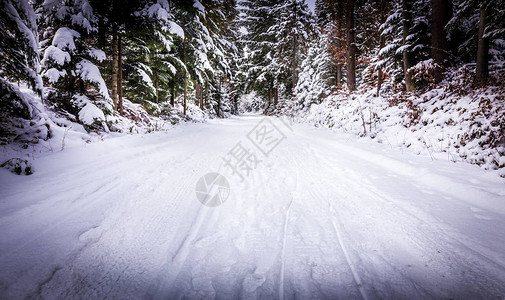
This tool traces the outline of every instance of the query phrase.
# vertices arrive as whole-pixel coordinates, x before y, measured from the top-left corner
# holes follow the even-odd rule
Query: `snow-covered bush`
[[[20,158],[13,158],[3,162],[0,166],[1,167],[10,170],[11,172],[16,174],[19,175],[23,174],[27,175],[31,175],[33,172],[33,168],[31,164],[28,160],[24,160]]]
[[[446,159],[452,161],[465,161],[479,165],[486,169],[500,169],[501,175],[505,177],[505,90],[501,87],[489,87],[468,92],[463,96],[460,89],[455,89],[455,85],[460,84],[464,87],[468,84],[465,79],[465,68],[455,73],[453,80],[449,80],[442,85],[418,94],[391,93],[383,97],[376,97],[373,88],[349,96],[342,94],[334,94],[324,100],[321,104],[312,105],[307,114],[298,114],[298,120],[355,134],[361,136],[368,136],[393,147],[408,148],[416,153],[428,155],[435,159]]]
[[[254,91],[243,95],[239,98],[239,102],[238,107],[239,113],[254,112],[252,113],[260,112],[263,108],[264,102]]]

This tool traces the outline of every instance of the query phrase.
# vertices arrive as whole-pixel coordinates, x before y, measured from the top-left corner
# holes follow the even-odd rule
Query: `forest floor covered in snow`
[[[505,182],[496,171],[487,171],[475,165],[438,160],[346,134],[299,124],[290,125],[277,118],[249,115],[194,124],[183,124],[165,132],[122,136],[84,145],[70,143],[64,150],[46,153],[35,161],[36,172],[29,176],[18,176],[0,168],[0,298],[196,298],[200,299],[261,298],[425,299],[430,298],[458,299],[467,298],[499,299],[505,297]],[[227,178],[231,191],[223,204],[216,207],[203,206],[194,194],[198,179],[210,172],[218,172]],[[224,163],[242,148],[247,149],[246,163],[254,166],[243,180]],[[271,135],[267,138],[259,133],[262,128]]]

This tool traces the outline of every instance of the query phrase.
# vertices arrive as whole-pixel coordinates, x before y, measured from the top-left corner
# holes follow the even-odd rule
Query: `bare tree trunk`
[[[348,1],[347,4],[347,56],[346,62],[347,76],[347,85],[350,92],[356,90],[356,49],[355,40],[354,15],[354,11],[355,1]]]
[[[208,94],[209,86],[207,79],[205,82],[204,102],[204,106],[207,106],[208,102],[208,98],[209,98]]]
[[[122,43],[121,34],[118,34],[118,104],[120,115],[123,115],[123,98],[122,100],[123,95],[123,91],[122,86],[123,82],[122,67]]]
[[[484,37],[487,20],[488,11],[484,0],[480,1],[480,14],[479,18],[478,39],[478,46],[477,53],[475,85],[483,86],[486,84],[489,74],[489,38]]]
[[[408,70],[412,67],[412,63],[409,50],[403,50],[403,64],[405,84],[406,92],[410,92],[415,90],[415,86],[414,82],[412,78],[412,72]],[[403,27],[403,45],[407,45],[407,38],[409,34],[410,24],[410,6],[407,0],[402,0],[402,15],[403,21],[402,19]]]
[[[238,94],[234,95],[234,114],[237,115],[239,114],[238,109],[238,100],[239,96],[237,95]]]
[[[186,60],[186,52],[185,54],[186,48],[186,35],[184,35],[183,48],[183,62],[185,67],[184,74],[184,91],[183,110],[183,114],[186,115],[186,111],[187,107],[186,108],[187,102],[187,79]]]
[[[203,90],[202,86],[198,83],[195,83],[195,95],[196,99],[198,99],[200,109],[204,110],[203,109]]]
[[[113,102],[114,106],[114,110],[118,110],[117,103],[118,71],[118,45],[117,30],[115,25],[113,25],[112,42],[112,68],[111,89],[111,95]]]
[[[277,108],[279,95],[278,94],[278,90],[276,87],[274,90],[274,107]]]
[[[222,90],[221,83],[221,78],[218,77],[217,80],[217,115],[219,117],[221,117],[221,106],[222,98],[221,100],[222,95],[221,90]]]
[[[337,83],[337,87],[340,88],[341,88],[342,76],[342,66],[343,65],[339,64],[336,66],[337,70],[336,68],[337,74],[337,80],[336,78]]]
[[[296,66],[297,68],[297,58],[296,54],[297,50],[297,37],[295,34],[293,37],[293,47],[292,52],[293,50],[292,57],[292,94],[294,95],[296,85],[297,81]],[[293,15],[294,21],[296,24],[297,14],[297,3],[295,0],[294,5],[294,10]],[[276,104],[278,103],[274,102],[274,106],[278,105]]]
[[[383,81],[384,74],[381,68],[379,68],[378,71],[378,78],[377,87],[376,96],[378,97],[380,96],[380,92]],[[381,46],[382,49],[385,46]]]
[[[382,25],[386,21],[387,9],[387,5],[386,0],[381,0],[380,3],[380,21]],[[384,74],[383,73],[382,68],[378,68],[378,74],[377,89],[376,96],[379,97],[380,95],[380,91],[382,86]],[[385,47],[385,36],[383,36],[380,31],[379,34],[379,49],[381,49]]]
[[[445,61],[447,49],[447,41],[445,27],[450,20],[452,15],[452,0],[432,0],[432,20],[431,31],[432,35],[431,40],[431,56],[434,62],[441,66],[442,68],[436,68],[434,75],[435,83],[442,81],[443,66],[447,65]]]
[[[173,108],[175,104],[175,79],[172,79],[171,84],[171,88],[170,103]]]
[[[155,79],[154,81],[155,91],[156,102],[158,105],[159,101],[159,79],[158,72],[156,71],[154,71],[154,79]]]
[[[183,114],[186,115],[187,107],[187,77],[187,73],[185,70],[184,81],[184,92],[183,109]]]
[[[269,87],[267,91],[267,104],[265,109],[265,113],[267,113],[269,108],[270,108],[271,100],[271,88]]]

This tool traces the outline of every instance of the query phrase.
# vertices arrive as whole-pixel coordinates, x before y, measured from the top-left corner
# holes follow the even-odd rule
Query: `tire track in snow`
[[[339,228],[337,224],[336,223],[334,218],[331,219],[332,224],[337,236],[340,247],[345,257],[347,264],[351,270],[354,280],[363,300],[368,300],[367,295],[365,289],[364,291],[363,283],[350,257],[346,247],[341,236]],[[336,213],[336,212],[333,207],[331,201],[330,204],[330,210],[335,217]]]
[[[160,285],[156,287],[156,291],[153,297],[163,299],[169,297],[175,283],[190,253],[189,247],[196,239],[206,219],[210,216],[215,213],[215,209],[207,207],[200,203],[198,203],[196,197],[193,206],[197,205],[198,207],[191,225],[188,230],[184,235],[179,245],[165,264],[163,268],[167,273],[160,278]],[[185,181],[188,186],[184,186],[179,189],[180,193],[187,191],[187,187],[191,184],[190,179],[194,183],[195,178],[188,176],[188,181]],[[202,163],[195,164],[198,166],[205,166],[203,162],[208,161],[208,157],[200,157]],[[199,145],[196,149],[204,148],[204,150],[209,142],[208,140],[204,145]],[[200,168],[199,170],[202,174],[202,175],[211,170],[209,168],[204,173]],[[219,173],[223,164],[221,163],[217,171]]]
[[[374,211],[374,207],[382,211],[391,220],[395,220],[403,225],[403,229],[396,230],[393,236],[397,242],[404,244],[407,239],[410,251],[415,250],[418,257],[423,258],[418,261],[424,261],[435,253],[437,262],[443,264],[435,268],[427,269],[428,274],[435,276],[441,276],[442,282],[449,282],[453,284],[468,284],[472,282],[471,287],[479,282],[480,288],[475,288],[473,292],[480,290],[486,290],[489,285],[485,282],[475,281],[472,277],[480,278],[494,274],[492,281],[495,286],[500,285],[498,278],[503,274],[503,266],[485,256],[468,245],[468,238],[464,235],[459,234],[438,219],[435,219],[424,210],[416,206],[403,207],[403,200],[395,198],[367,180],[365,176],[358,173],[353,169],[348,169],[344,177],[335,172],[331,178],[325,178],[326,183],[331,187],[331,181],[341,181],[360,198],[372,200],[366,208],[370,211]],[[420,285],[415,273],[410,272],[396,262],[395,258],[391,256],[381,258],[394,269],[396,279],[408,284],[416,293],[425,297],[449,297],[444,290],[431,290],[430,285],[442,284],[434,280]],[[474,275],[455,274],[454,270],[461,269],[467,269],[468,261],[479,261],[477,267],[471,271]],[[341,168],[339,160],[330,159],[331,165],[326,164],[326,168],[330,169]],[[415,234],[419,229],[420,224],[429,224],[424,228],[425,234]],[[375,267],[368,267],[368,272],[380,276]],[[466,249],[465,254],[473,254],[469,257],[466,255],[462,256],[458,249]],[[387,249],[387,245],[383,244],[382,240],[378,240],[380,247]],[[329,162],[325,155],[316,151],[318,157],[325,157],[325,161]],[[341,229],[336,222],[334,225],[342,237]],[[480,245],[474,242],[470,244],[480,249]],[[478,266],[482,263],[488,265],[485,267]],[[445,278],[448,272],[453,276]],[[488,274],[481,273],[484,268]],[[433,258],[425,264],[430,264]],[[330,190],[326,198],[330,197]],[[458,291],[451,291],[457,295]],[[414,187],[415,192],[419,187]]]
[[[289,204],[286,211],[283,232],[283,236],[281,254],[281,265],[279,277],[279,289],[278,287],[279,295],[279,299],[284,299],[284,284],[285,262],[285,257],[286,247],[287,233],[289,218],[290,211],[294,200],[292,199]]]
[[[503,260],[499,257],[490,258],[482,255],[478,249],[482,249],[481,245],[471,240],[466,236],[462,234],[449,224],[441,221],[426,213],[426,211],[417,207],[404,207],[400,201],[392,196],[386,191],[379,189],[377,185],[372,184],[369,180],[365,180],[354,171],[346,173],[347,176],[341,178],[348,185],[353,186],[353,190],[359,190],[361,194],[365,195],[371,199],[377,200],[383,203],[387,207],[392,207],[394,212],[400,212],[405,215],[408,219],[417,221],[429,225],[434,234],[438,239],[429,238],[429,234],[422,236],[411,237],[411,239],[423,247],[427,245],[440,244],[440,238],[443,237],[448,245],[458,245],[457,248],[463,248],[467,250],[467,253],[471,253],[490,266],[494,266],[502,272],[505,272],[505,266],[498,263]],[[337,166],[338,162],[332,161]],[[443,250],[448,250],[446,246]],[[396,214],[391,217],[398,216]],[[455,202],[457,200],[450,200]]]
[[[345,259],[345,263],[350,269],[355,286],[358,290],[363,300],[367,300],[368,299],[363,282],[357,271],[344,242],[338,225],[335,222],[336,212],[333,207],[331,200],[327,197],[323,197],[319,189],[311,188],[310,193],[314,198],[324,200],[324,199],[328,200],[330,214],[328,219],[329,219],[336,235],[339,247]],[[325,161],[321,161],[320,156],[315,153],[313,146],[307,144],[308,153],[304,159],[310,159],[311,161],[307,163],[310,167],[304,168],[306,174],[305,178],[318,178],[318,183],[322,186],[331,187],[332,183],[326,178],[322,177],[320,173],[315,172],[310,166],[314,166],[326,167]],[[300,169],[299,163],[296,170]],[[322,174],[329,174],[326,172],[322,172]]]
[[[114,298],[124,290],[139,296],[145,294],[146,278],[147,274],[141,275],[146,269],[153,266],[152,255],[146,255],[153,251],[153,247],[159,248],[163,243],[161,232],[165,232],[164,228],[172,228],[179,224],[181,219],[185,214],[185,205],[180,205],[185,196],[190,190],[191,183],[195,180],[194,176],[188,175],[171,182],[167,188],[164,170],[172,170],[176,173],[181,173],[179,169],[188,170],[187,161],[189,156],[182,156],[171,157],[162,164],[155,164],[162,149],[160,147],[158,151],[147,157],[153,157],[156,161],[147,160],[148,164],[141,169],[145,172],[160,172],[161,176],[157,176],[155,181],[149,181],[142,185],[137,185],[137,189],[133,194],[126,190],[114,195],[115,198],[127,200],[128,206],[120,205],[102,220],[100,226],[100,236],[104,236],[104,240],[97,244],[93,248],[78,254],[77,258],[73,261],[68,263],[64,270],[65,274],[60,278],[58,282],[48,287],[46,292],[51,290],[51,286],[65,286],[65,290],[69,291],[73,289],[72,284],[68,285],[68,274],[81,271],[79,275],[89,286],[81,291],[90,297],[96,295]],[[94,267],[86,265],[98,258],[101,271],[99,276],[87,274],[86,270]],[[119,249],[114,247],[114,257],[109,254],[108,245],[114,245],[118,243],[127,243],[128,247]],[[136,229],[130,224],[139,224],[140,216],[150,216],[146,222],[142,222],[142,229]],[[125,177],[127,186],[136,177],[146,177],[137,171],[134,175]],[[142,268],[127,268],[142,256]],[[201,157],[194,161],[195,166],[204,166],[205,159]],[[172,191],[166,202],[163,196],[168,189]],[[131,238],[131,233],[135,233],[135,238]],[[171,190],[171,186],[176,186],[176,189]],[[191,153],[196,152],[196,148]],[[103,253],[107,253],[104,257]]]
[[[279,276],[279,284],[278,291],[279,299],[283,300],[284,298],[285,271],[286,257],[286,248],[288,232],[288,227],[291,208],[295,200],[295,196],[293,194],[297,192],[299,177],[300,164],[293,154],[291,154],[291,159],[296,166],[295,168],[296,172],[296,176],[294,178],[294,182],[291,187],[289,182],[286,185],[290,192],[291,199],[287,207],[285,214],[285,219],[283,228],[283,232],[281,252],[281,264]]]
[[[166,247],[170,247],[171,243],[177,236],[177,232],[180,228],[177,224],[182,224],[181,220],[187,215],[192,202],[183,201],[192,190],[190,187],[195,181],[195,177],[191,175],[183,177],[180,181],[172,183],[178,188],[173,190],[172,194],[168,201],[160,203],[162,206],[153,205],[151,204],[147,207],[148,211],[154,210],[152,216],[144,227],[140,234],[133,240],[134,244],[126,250],[122,255],[123,259],[127,261],[130,260],[140,253],[144,256],[152,250],[153,242],[160,243]],[[160,169],[165,169],[169,164],[173,170],[175,165],[187,170],[186,162],[188,158],[185,156],[184,160],[174,163],[169,162],[163,165]],[[159,236],[160,232],[164,232],[162,228],[171,228],[169,232],[171,240],[164,242],[160,241],[161,236]],[[166,276],[162,276],[164,280],[159,282],[160,286],[150,288],[157,289],[169,285],[171,281],[166,282]],[[198,158],[198,160],[192,159],[196,166],[203,166],[205,158]],[[148,192],[152,198],[165,190],[156,189]],[[162,268],[162,272],[173,274],[173,268]],[[157,182],[150,185],[155,186],[163,184],[164,178],[159,178]],[[172,248],[165,248],[163,255],[168,256]],[[128,278],[121,279],[122,273],[117,280],[127,281]],[[150,298],[154,296],[147,291],[144,291]],[[135,208],[129,211],[135,216]],[[174,279],[178,276],[178,272],[175,272]],[[141,202],[136,205],[144,207]],[[117,289],[112,292],[118,293]],[[188,203],[190,205],[180,205]],[[122,230],[119,226],[117,230]],[[114,270],[110,271],[114,274]]]

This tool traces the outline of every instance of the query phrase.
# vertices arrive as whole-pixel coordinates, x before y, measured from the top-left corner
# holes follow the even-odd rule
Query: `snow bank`
[[[481,166],[485,169],[498,170],[501,176],[505,176],[505,110],[504,91],[497,88],[488,88],[474,91],[465,95],[460,95],[450,90],[450,86],[445,86],[419,94],[391,94],[384,97],[375,97],[375,89],[371,88],[361,93],[331,95],[319,104],[312,105],[307,113],[296,116],[299,121],[372,138],[393,148],[408,149],[418,154],[430,156],[433,160],[464,161]]]

